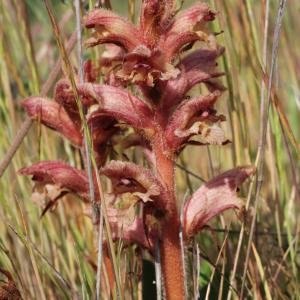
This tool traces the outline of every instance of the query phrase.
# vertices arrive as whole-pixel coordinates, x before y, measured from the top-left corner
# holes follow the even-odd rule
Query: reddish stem
[[[177,208],[174,179],[175,162],[172,154],[168,153],[164,146],[162,135],[158,135],[155,140],[153,145],[156,161],[156,171],[158,175],[164,182],[169,192],[168,214],[162,225],[162,233],[160,245],[161,257],[161,264],[164,281],[164,285],[166,294],[166,299],[171,300],[180,300],[185,299],[183,267],[182,263],[180,242],[179,238],[180,220]]]

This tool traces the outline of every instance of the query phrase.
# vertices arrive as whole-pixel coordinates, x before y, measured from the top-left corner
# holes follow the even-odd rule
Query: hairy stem
[[[156,172],[165,184],[169,192],[168,214],[162,225],[160,248],[161,256],[161,266],[164,280],[164,284],[166,296],[166,299],[173,300],[185,299],[183,267],[182,263],[180,241],[179,236],[180,224],[180,220],[176,202],[175,191],[174,178],[175,162],[172,156],[169,156],[163,145],[163,139],[158,135],[153,145],[156,159]]]

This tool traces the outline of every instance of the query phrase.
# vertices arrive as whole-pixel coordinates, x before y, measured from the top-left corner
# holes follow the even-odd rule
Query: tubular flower
[[[184,232],[187,238],[193,236],[197,231],[201,230],[206,223],[215,216],[230,208],[241,209],[243,205],[243,201],[237,197],[236,192],[237,188],[244,180],[255,172],[255,168],[249,166],[247,167],[241,167],[230,170],[216,177],[202,186],[189,198],[184,207]]]
[[[242,201],[236,196],[236,188],[255,172],[252,167],[240,167],[226,172],[209,181],[197,190],[184,205],[182,225],[180,221],[175,181],[175,169],[177,156],[188,144],[207,145],[224,145],[228,141],[220,125],[226,118],[222,115],[217,113],[216,104],[225,89],[216,79],[224,74],[217,69],[217,59],[224,53],[224,48],[217,45],[214,34],[208,30],[207,23],[214,20],[215,14],[207,4],[199,3],[177,15],[174,0],[144,0],[142,4],[139,25],[135,26],[125,19],[110,11],[103,9],[96,9],[87,14],[83,23],[88,29],[94,28],[94,35],[85,43],[90,47],[107,43],[107,49],[99,62],[110,68],[106,74],[107,84],[98,84],[96,70],[89,61],[86,65],[86,77],[90,82],[77,83],[77,91],[86,112],[86,117],[91,133],[94,149],[101,175],[108,177],[112,184],[111,191],[100,201],[108,201],[108,211],[114,239],[122,238],[126,244],[136,243],[153,252],[153,246],[158,239],[160,243],[161,262],[167,299],[184,299],[183,268],[179,234],[181,225],[187,243],[214,217],[228,209],[238,209],[242,207]],[[70,83],[64,79],[58,82],[55,90],[54,101],[39,97],[32,97],[24,101],[23,105],[30,117],[55,130],[78,147],[82,147],[81,121],[74,95]],[[62,193],[73,192],[84,200],[88,199],[88,179],[84,172],[58,162],[43,162],[21,170],[22,175],[32,175],[34,180],[44,187],[44,191],[51,199],[52,191],[47,185],[56,185],[54,200]],[[141,147],[148,162],[149,169],[130,162],[114,161],[104,164],[107,157],[107,146],[113,135],[123,133],[120,128],[130,128],[131,133],[120,142],[122,149],[137,146]],[[189,95],[190,90],[197,84],[203,84],[205,88],[203,94],[194,96]],[[202,48],[195,50],[191,49],[198,40]],[[137,85],[138,89],[126,89],[127,84]],[[139,204],[140,214],[135,213]]]
[[[32,196],[32,200],[43,209],[42,216],[50,209],[55,208],[58,201],[64,196],[69,193],[75,194],[86,202],[89,200],[89,183],[85,172],[72,167],[65,163],[58,161],[43,161],[24,168],[18,171],[20,175],[32,176],[32,179],[35,183]],[[99,194],[96,192],[96,198],[99,202]]]
[[[102,174],[108,177],[112,181],[113,187],[113,191],[117,194],[131,193],[137,197],[142,201],[147,204],[147,202],[152,202],[155,207],[162,211],[167,211],[167,192],[157,177],[149,170],[135,164],[127,162],[116,161],[112,161],[102,169]]]
[[[82,171],[74,168],[65,163],[58,161],[42,161],[44,162],[37,163],[29,167],[24,168],[18,171],[22,175],[32,176],[32,180],[44,185],[50,184],[55,185],[60,188],[79,195],[82,199],[89,199],[88,188],[88,180],[86,174]]]
[[[70,84],[66,79],[61,79],[56,85],[54,95],[54,99],[49,99],[45,97],[35,96],[25,99],[22,103],[29,117],[41,123],[47,127],[57,132],[70,141],[74,146],[79,148],[83,146],[83,139],[82,124],[76,101]],[[112,136],[120,132],[116,119],[112,116],[102,113],[95,113],[90,116],[88,123],[91,130],[94,151],[97,163],[100,167],[104,163],[108,153],[108,142],[111,140]],[[82,102],[84,110],[89,110],[94,104],[94,109],[97,103],[95,99],[91,100],[91,98],[82,98]]]

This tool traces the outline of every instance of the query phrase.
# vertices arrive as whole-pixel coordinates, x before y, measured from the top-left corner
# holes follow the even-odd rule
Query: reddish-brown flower
[[[95,35],[85,43],[89,46],[94,46],[99,44],[110,43],[117,45],[121,49],[105,57],[105,65],[114,64],[114,75],[121,80],[127,82],[134,82],[153,86],[156,80],[165,80],[176,78],[180,72],[179,68],[174,66],[174,61],[178,58],[180,53],[196,41],[202,41],[208,44],[209,47],[215,47],[214,37],[207,32],[206,23],[213,20],[215,15],[208,5],[202,3],[196,5],[176,16],[174,1],[162,0],[148,0],[143,2],[141,13],[139,26],[135,26],[123,18],[111,12],[104,9],[97,9],[92,11],[86,16],[84,24],[88,28],[95,28]]]
[[[187,238],[194,236],[209,220],[226,210],[232,208],[240,209],[244,205],[242,200],[236,196],[236,191],[239,185],[248,177],[254,173],[255,169],[252,167],[238,167],[240,168],[233,169],[221,174],[203,185],[189,198],[184,207],[184,232]]]

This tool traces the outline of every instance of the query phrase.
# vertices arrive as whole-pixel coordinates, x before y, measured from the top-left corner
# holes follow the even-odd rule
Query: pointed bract
[[[184,205],[184,231],[186,238],[189,238],[196,234],[205,225],[214,217],[226,210],[232,208],[240,209],[243,205],[243,202],[237,196],[236,191],[238,186],[242,183],[251,175],[255,172],[255,168],[250,166],[243,167],[239,167],[228,171],[218,176],[201,186],[190,198]]]

